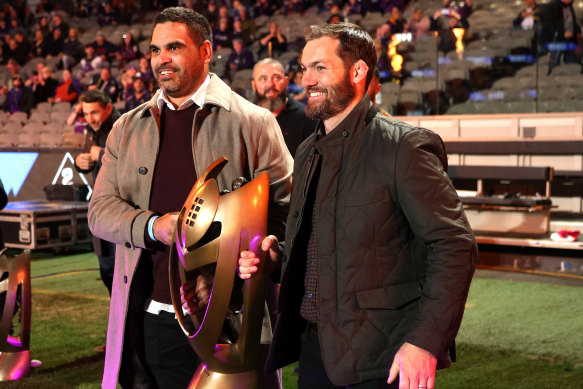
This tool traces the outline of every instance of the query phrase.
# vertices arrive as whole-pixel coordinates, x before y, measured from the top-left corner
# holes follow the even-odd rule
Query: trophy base
[[[24,350],[26,351],[12,352],[14,353],[6,352],[0,352],[0,381],[18,380],[23,377],[27,377],[30,373],[30,350]]]
[[[233,389],[259,389],[259,383],[258,372],[254,370],[240,373],[227,374],[215,372],[208,369],[204,363],[201,364],[194,375],[188,387],[190,389],[222,389],[226,388]]]

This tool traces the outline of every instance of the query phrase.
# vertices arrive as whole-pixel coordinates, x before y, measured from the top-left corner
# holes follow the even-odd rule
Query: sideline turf
[[[458,339],[458,361],[449,369],[438,372],[436,388],[499,388],[504,389],[527,388],[531,389],[563,387],[583,388],[583,287],[579,287],[475,278],[471,286],[468,304]],[[92,253],[79,253],[54,257],[49,253],[35,253],[31,266],[33,295],[33,307],[31,349],[32,358],[42,360],[43,366],[33,369],[30,377],[14,382],[0,383],[0,388],[61,389],[74,388],[87,389],[100,388],[104,356],[93,351],[94,347],[104,344],[108,305],[107,291],[99,279],[97,259]],[[297,378],[291,365],[284,369],[284,388],[295,388]]]

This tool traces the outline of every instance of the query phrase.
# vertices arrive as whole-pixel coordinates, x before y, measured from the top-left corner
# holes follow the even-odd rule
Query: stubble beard
[[[256,92],[257,105],[261,107],[265,108],[272,112],[278,111],[286,102],[287,98],[287,94],[285,90],[283,90],[274,98],[267,98],[266,94],[262,94],[258,92]],[[268,89],[264,92],[266,93],[271,89]]]
[[[324,92],[326,97],[322,103],[310,103],[309,97],[306,109],[306,116],[311,119],[316,120],[326,120],[344,111],[353,99],[356,94],[356,88],[352,85],[349,74],[346,74],[346,77],[341,81],[328,88],[324,88],[314,87],[308,88],[307,93],[314,92]]]

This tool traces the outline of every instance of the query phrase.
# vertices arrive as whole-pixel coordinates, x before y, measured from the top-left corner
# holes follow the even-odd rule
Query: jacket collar
[[[211,105],[218,106],[229,111],[230,111],[231,101],[231,88],[226,84],[214,73],[209,73],[210,81],[204,103],[204,106]],[[149,114],[159,115],[159,110],[157,106],[157,101],[161,92],[159,89],[146,104],[139,115],[142,118]]]

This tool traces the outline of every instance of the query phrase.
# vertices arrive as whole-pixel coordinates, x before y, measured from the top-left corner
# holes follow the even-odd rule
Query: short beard
[[[286,102],[287,98],[287,94],[285,90],[284,90],[272,99],[265,96],[267,95],[256,92],[257,105],[261,107],[265,108],[272,112],[277,112]],[[267,93],[268,89],[264,92]]]
[[[310,104],[309,97],[306,109],[306,116],[311,119],[316,120],[326,120],[336,115],[344,110],[354,98],[356,94],[356,88],[352,85],[349,74],[347,72],[345,79],[335,84],[328,88],[320,88],[316,87],[308,88],[307,93],[314,91],[326,92],[326,97],[323,103],[317,106]]]

